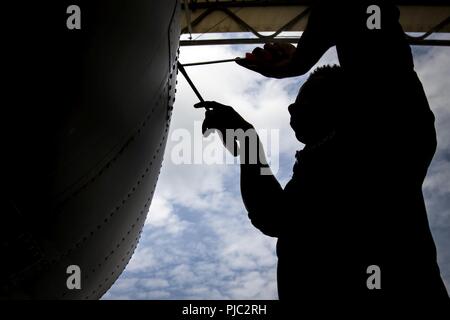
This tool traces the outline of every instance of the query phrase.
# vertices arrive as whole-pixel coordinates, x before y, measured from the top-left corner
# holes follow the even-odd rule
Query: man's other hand
[[[205,119],[202,125],[202,132],[205,137],[208,137],[212,132],[216,130],[220,132],[220,137],[225,146],[234,156],[238,156],[238,146],[235,138],[233,143],[227,144],[226,137],[227,137],[226,130],[232,130],[234,131],[240,129],[244,131],[251,129],[254,127],[244,119],[231,107],[212,101],[206,101],[195,104],[195,108],[204,107],[208,110],[205,113]]]
[[[259,47],[255,48],[251,53],[246,53],[246,57],[236,61],[236,63],[248,69],[270,78],[276,78],[280,79],[297,75],[295,73],[293,60],[296,49],[296,47],[288,43],[266,43],[263,48]]]

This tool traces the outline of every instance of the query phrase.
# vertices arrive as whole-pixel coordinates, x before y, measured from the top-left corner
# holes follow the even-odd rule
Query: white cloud
[[[166,198],[162,197],[155,197],[152,201],[151,207],[145,224],[157,228],[164,228],[169,233],[177,233],[181,231],[188,226],[188,223],[180,220],[176,214],[174,214],[172,206],[170,202]]]
[[[155,257],[153,248],[147,247],[139,246],[137,252],[135,253],[130,261],[127,266],[127,271],[134,272],[132,271],[137,271],[154,267],[156,265],[159,263]]]
[[[165,279],[145,279],[140,281],[145,287],[154,288],[166,288],[169,286],[169,282]]]

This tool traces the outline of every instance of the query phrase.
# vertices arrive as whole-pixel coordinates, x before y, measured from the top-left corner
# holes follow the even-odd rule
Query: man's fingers
[[[194,108],[201,108],[205,107],[204,104],[204,102],[200,102],[195,104],[194,103]]]
[[[248,61],[245,59],[241,59],[240,61],[236,61],[239,65],[249,70],[262,74],[264,74],[265,71],[267,67],[262,65],[263,64],[258,64],[253,61]]]
[[[264,49],[272,53],[278,54],[281,53],[282,50],[281,49],[276,43],[267,43],[264,45]]]
[[[240,59],[236,60],[236,63],[243,67],[247,69],[258,73],[264,76],[268,77],[272,77],[279,78],[274,74],[276,73],[274,69],[275,65],[281,61],[284,57],[279,49],[278,49],[276,44],[265,44],[269,50],[266,50],[259,47],[255,48],[252,53],[247,53],[245,59]]]
[[[289,43],[267,43],[264,48],[268,51],[271,52],[273,56],[273,60],[278,62],[282,61],[286,61],[292,59],[292,58],[295,53],[296,49],[296,47]]]
[[[205,108],[207,110],[212,108],[212,102],[210,101],[201,101],[203,102],[196,103],[194,106],[194,108]]]
[[[220,130],[223,125],[222,126],[223,117],[219,114],[218,113],[218,109],[213,109],[215,110],[207,110],[205,113],[205,118],[202,124],[202,133],[205,137],[209,136],[209,134],[215,130]]]
[[[276,44],[280,49],[281,50],[290,55],[294,53],[296,51],[296,47],[290,43],[286,43],[284,42],[282,43],[278,43]]]
[[[272,53],[269,51],[258,47],[254,49],[252,53],[256,58],[258,60],[263,63],[266,63],[271,61],[273,57]]]
[[[292,72],[290,64],[297,49],[292,44],[286,43],[275,42],[273,43],[266,43],[263,48],[257,46],[251,53],[247,53],[245,58],[236,59],[236,63],[245,68],[270,78],[276,78],[278,79],[291,76]]]
[[[256,57],[260,56],[264,50],[264,49],[260,47],[256,47],[252,52],[252,54]]]
[[[194,106],[194,108],[204,108],[207,110],[213,109],[217,109],[227,107],[227,106],[221,104],[216,102],[217,101],[204,101],[202,102],[196,103]]]
[[[205,118],[202,124],[202,133],[204,137],[208,137],[214,130],[212,122],[210,117],[209,117],[206,113]]]
[[[236,61],[237,64],[247,69],[258,72],[259,65],[256,65],[254,61],[250,61],[246,59],[241,59]]]
[[[240,59],[236,59],[235,62],[239,65],[245,67],[249,64],[249,61],[245,58],[238,58]]]
[[[269,50],[274,46],[274,43],[265,43],[263,47],[264,49]]]

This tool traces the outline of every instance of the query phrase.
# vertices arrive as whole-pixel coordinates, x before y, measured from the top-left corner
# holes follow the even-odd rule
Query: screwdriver
[[[197,89],[188,75],[182,64],[178,61],[178,70],[182,73],[186,80],[189,84],[192,89],[200,101],[201,102],[205,102],[205,101]]]
[[[185,78],[200,101],[201,102],[205,102],[203,98],[199,92],[186,72],[183,65],[178,61],[177,63],[178,67],[178,68]],[[239,146],[237,143],[236,137],[234,137],[234,142],[233,140],[234,148],[234,149],[229,147],[228,145],[224,143],[227,149],[235,156],[239,154]],[[202,104],[204,105],[199,107],[203,107],[207,110],[211,110],[212,108],[207,106],[207,104]],[[223,137],[220,138],[223,139]]]
[[[235,58],[233,59],[229,59],[219,60],[209,61],[201,62],[187,63],[183,65],[184,67],[193,66],[206,65],[210,64],[214,64],[230,62],[235,62],[243,58]]]

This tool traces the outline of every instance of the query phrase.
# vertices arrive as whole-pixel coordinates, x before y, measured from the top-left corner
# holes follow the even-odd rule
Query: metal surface
[[[116,1],[100,0],[78,1],[81,9],[81,30],[66,29],[66,9],[73,2],[61,0],[57,3],[51,2],[4,3],[3,9],[8,13],[3,20],[9,27],[3,42],[6,63],[3,72],[6,84],[2,131],[5,142],[3,146],[4,172],[2,183],[7,198],[2,209],[0,298],[24,299],[98,299],[104,294],[124,270],[136,247],[150,205],[162,162],[174,99],[180,26],[179,1]],[[81,268],[81,289],[69,290],[66,285],[67,269],[72,264]]]

